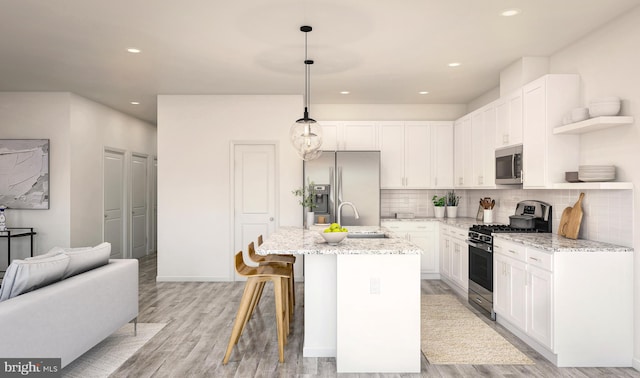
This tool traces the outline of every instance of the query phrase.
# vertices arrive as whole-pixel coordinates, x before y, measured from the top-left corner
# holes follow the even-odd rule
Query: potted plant
[[[300,197],[299,204],[303,206],[304,209],[307,209],[305,220],[305,227],[307,228],[315,223],[315,215],[314,210],[317,206],[314,200],[316,193],[315,189],[315,185],[313,181],[308,181],[307,185],[292,191],[295,196]]]
[[[446,201],[446,196],[438,197],[440,196],[435,195],[432,197],[432,201],[434,205],[434,209],[435,217],[438,218],[444,218]]]
[[[460,198],[461,197],[456,195],[455,191],[449,191],[446,196],[447,207],[446,208],[447,217],[450,218],[456,218],[457,216],[457,210]]]

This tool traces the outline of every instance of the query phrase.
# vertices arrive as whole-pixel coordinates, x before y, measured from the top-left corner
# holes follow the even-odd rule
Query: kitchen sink
[[[388,238],[388,237],[384,232],[378,231],[355,231],[353,232],[349,231],[347,235],[348,238]]]

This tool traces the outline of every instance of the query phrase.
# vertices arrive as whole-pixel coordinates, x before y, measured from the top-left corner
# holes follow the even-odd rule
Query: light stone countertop
[[[566,238],[553,233],[493,233],[492,236],[551,252],[633,252],[633,248],[627,247],[596,241],[580,239],[575,240]],[[454,226],[460,228],[467,229],[476,224],[483,224],[474,218],[465,217],[461,218],[445,218],[425,217],[423,218],[400,219],[392,218],[381,218],[382,222],[391,221],[403,222],[422,221],[437,221],[447,225]]]
[[[313,226],[308,231],[299,227],[281,227],[274,233],[265,239],[264,243],[256,248],[256,252],[261,255],[274,254],[377,254],[385,255],[390,254],[419,254],[423,252],[419,247],[407,240],[395,237],[394,233],[386,232],[389,238],[346,238],[336,246],[328,245],[319,233],[324,230],[327,226]],[[345,226],[351,231],[385,231],[378,226]]]
[[[595,241],[580,239],[573,240],[551,233],[493,233],[494,238],[498,238],[518,243],[529,246],[549,252],[633,252],[633,248]]]

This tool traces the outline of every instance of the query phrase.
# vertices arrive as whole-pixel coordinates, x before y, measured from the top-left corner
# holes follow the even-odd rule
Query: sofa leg
[[[137,318],[136,316],[133,320],[134,324],[134,336],[137,336]]]

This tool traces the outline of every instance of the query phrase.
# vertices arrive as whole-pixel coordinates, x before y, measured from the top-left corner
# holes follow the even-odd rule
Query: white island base
[[[367,372],[406,373],[420,372],[421,359],[420,342],[420,254],[307,254],[305,258],[305,329],[303,357],[335,357],[338,373],[363,373]]]

